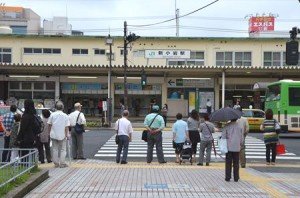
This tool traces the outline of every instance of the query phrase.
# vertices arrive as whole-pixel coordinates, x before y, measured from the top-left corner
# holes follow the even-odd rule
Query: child
[[[17,136],[19,132],[20,128],[20,124],[21,116],[20,114],[15,114],[14,117],[14,121],[15,121],[12,128],[12,132],[10,137],[10,141],[9,148],[13,149],[17,149],[16,150],[12,150],[11,153],[11,162],[15,160],[19,156],[17,148],[19,147],[19,146],[17,142]]]

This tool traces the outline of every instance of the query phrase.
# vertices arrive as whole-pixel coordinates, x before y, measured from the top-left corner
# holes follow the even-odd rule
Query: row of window
[[[216,66],[252,66],[252,52],[216,52]],[[190,59],[168,59],[167,62],[168,65],[205,65],[204,56],[204,51],[190,51]],[[263,57],[264,55],[264,59],[263,66],[285,66],[286,64],[285,56],[285,52],[264,52]],[[24,48],[24,54],[61,54],[61,49],[57,48]],[[0,62],[9,63],[11,62],[12,51],[11,48],[0,48]],[[88,49],[82,49],[76,48],[72,50],[72,55],[88,55],[89,51]],[[94,49],[94,55],[105,55],[109,58],[109,53],[106,53],[106,49]],[[145,57],[145,50],[137,50],[133,52],[133,57]],[[122,48],[120,51],[120,55],[124,55],[124,51]],[[115,55],[116,54],[112,53],[112,60],[115,60]],[[300,62],[300,54],[299,56],[299,64]]]

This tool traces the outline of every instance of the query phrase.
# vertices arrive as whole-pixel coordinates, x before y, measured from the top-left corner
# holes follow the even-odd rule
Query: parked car
[[[263,122],[265,118],[265,112],[259,109],[243,109],[243,117],[246,117],[248,119],[249,127],[250,131],[260,131],[260,126]]]

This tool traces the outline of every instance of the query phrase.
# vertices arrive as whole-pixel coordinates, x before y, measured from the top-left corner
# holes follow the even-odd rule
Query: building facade
[[[41,29],[40,24],[40,16],[35,13],[35,12],[28,8],[18,7],[4,6],[0,6],[0,26],[7,26],[11,28],[13,34],[40,34]]]
[[[299,72],[300,66],[286,66],[285,61],[285,38],[193,38],[159,37],[143,37],[131,44],[127,52],[128,56],[127,78],[128,84],[128,108],[137,115],[141,116],[147,113],[151,99],[155,99],[160,106],[166,103],[169,107],[169,115],[175,116],[177,112],[182,112],[185,117],[193,108],[206,113],[206,105],[208,98],[212,103],[214,110],[224,106],[232,106],[236,101],[240,101],[243,107],[247,107],[251,104],[256,108],[262,108],[264,96],[264,91],[253,91],[253,85],[258,82],[273,82],[282,79],[300,80]],[[105,45],[105,37],[93,36],[45,36],[29,35],[25,36],[11,35],[0,35],[0,98],[18,102],[20,107],[25,98],[31,98],[38,102],[42,101],[47,106],[53,105],[55,100],[61,99],[67,104],[66,108],[70,109],[75,102],[80,101],[84,106],[86,114],[97,108],[98,102],[106,99],[108,95],[109,46]],[[115,115],[119,112],[119,102],[124,98],[124,62],[123,37],[114,37],[114,43],[112,47],[112,71],[111,90]],[[143,71],[147,76],[147,85],[142,87],[140,78]]]

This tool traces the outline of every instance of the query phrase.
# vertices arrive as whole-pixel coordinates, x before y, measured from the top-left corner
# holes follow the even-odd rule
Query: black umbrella
[[[233,120],[238,119],[242,116],[242,112],[229,107],[225,107],[227,108],[222,108],[214,112],[210,115],[210,121],[215,122],[226,122],[230,120]]]

